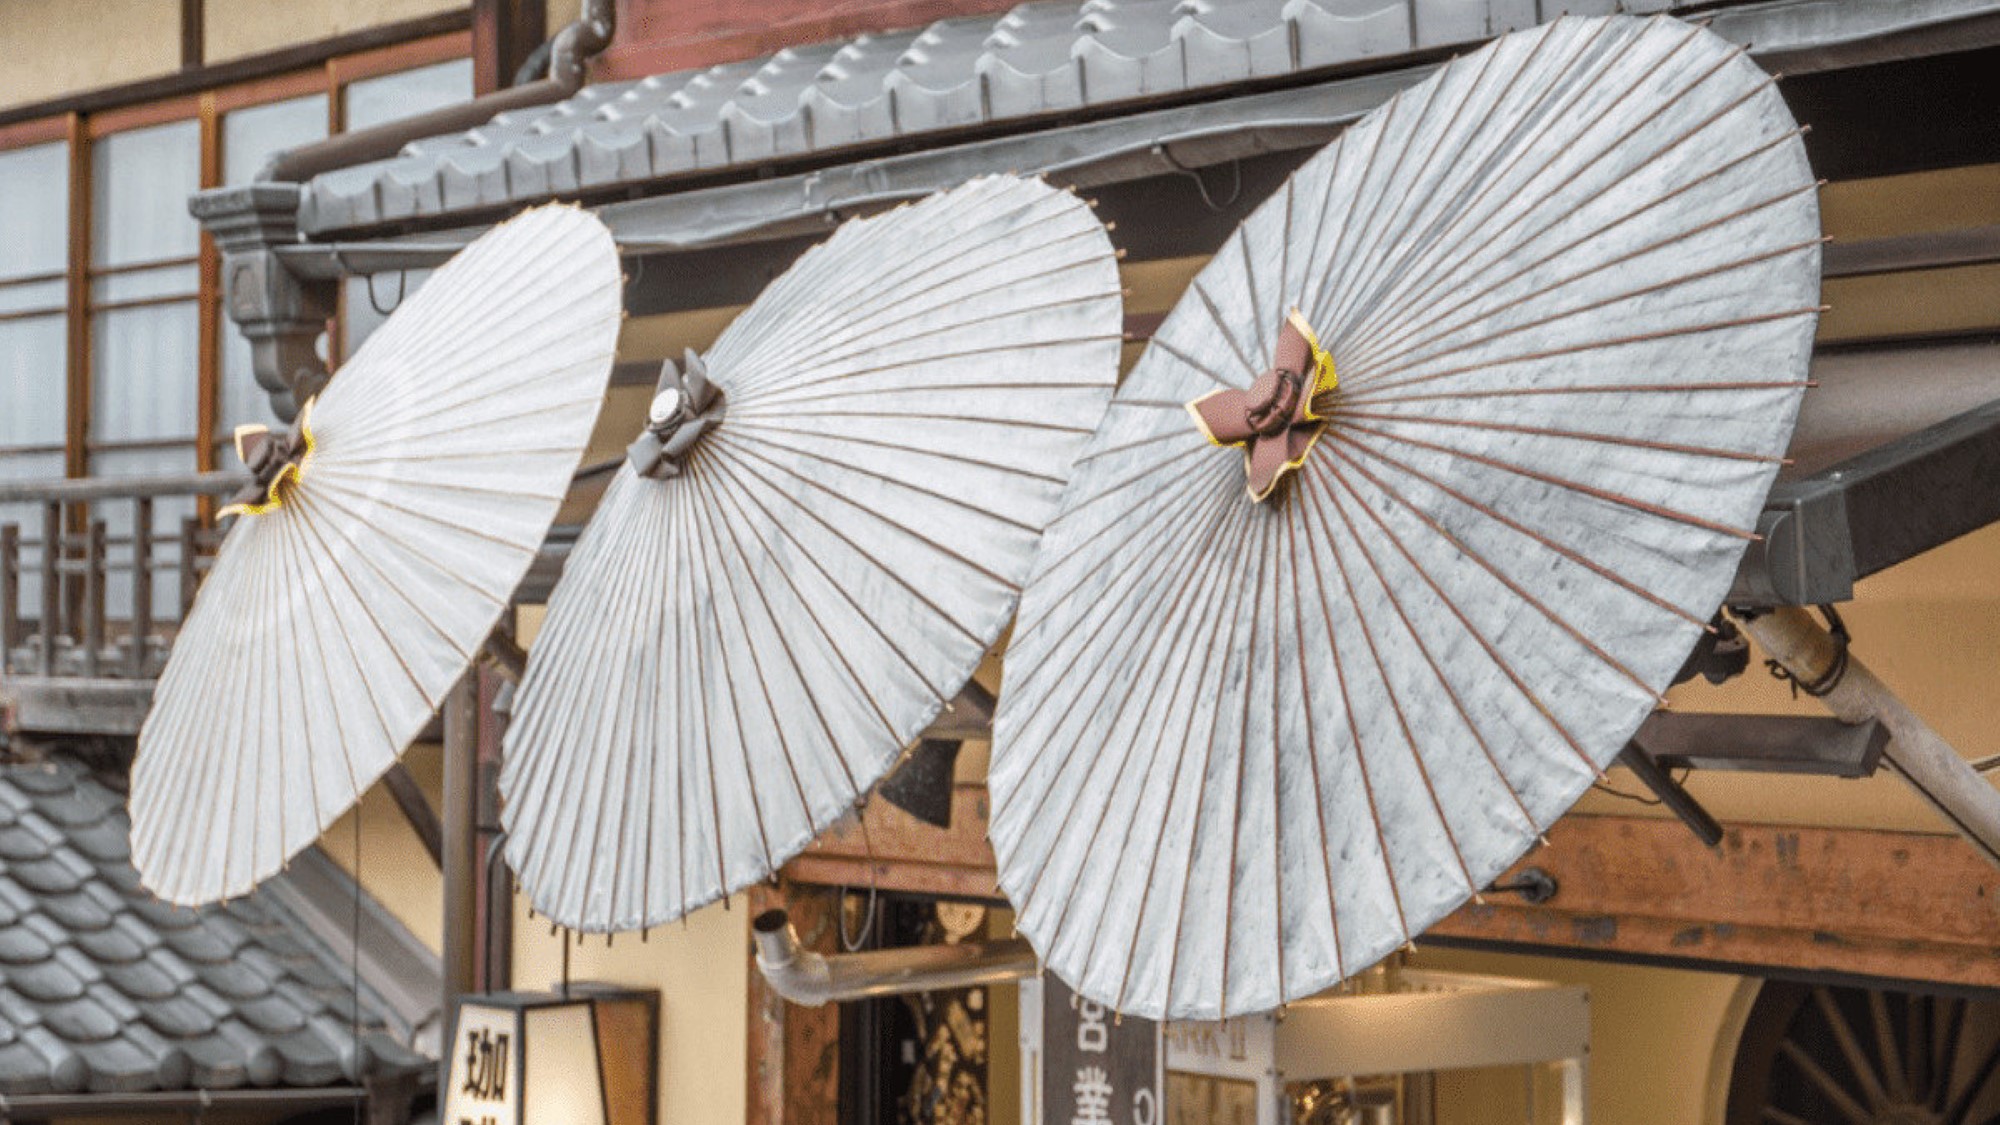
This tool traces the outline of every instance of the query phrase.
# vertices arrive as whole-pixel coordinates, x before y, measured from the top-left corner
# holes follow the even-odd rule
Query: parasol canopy
[[[315,839],[391,766],[470,665],[532,562],[569,485],[603,400],[622,316],[621,269],[610,233],[586,211],[560,205],[530,211],[482,236],[435,273],[347,362],[288,434],[239,432],[238,447],[258,480],[231,508],[238,514],[175,644],[139,739],[131,786],[133,857],[145,885],[170,902],[197,904],[245,893]]]
[[[1000,881],[1044,962],[1085,996],[1144,1017],[1209,1018],[1275,1008],[1363,970],[1466,901],[1526,851],[1610,763],[1658,699],[1726,591],[1791,434],[1817,318],[1819,249],[1815,184],[1794,122],[1767,74],[1718,36],[1671,19],[1564,18],[1457,59],[1362,120],[1307,163],[1215,253],[1121,386],[1048,529],[1009,647],[990,781]]]
[[[672,919],[767,876],[853,807],[959,690],[1009,621],[1044,525],[1054,513],[1072,461],[1100,416],[1116,379],[1122,324],[1120,284],[1108,234],[1083,202],[1036,181],[994,176],[845,227],[801,258],[729,327],[710,351],[666,372],[646,425],[568,561],[533,649],[506,739],[502,787],[508,859],[537,910],[575,930],[635,930]]]

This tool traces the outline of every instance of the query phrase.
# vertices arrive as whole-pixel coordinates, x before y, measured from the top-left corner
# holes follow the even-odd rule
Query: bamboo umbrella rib
[[[777,437],[787,431],[772,427],[766,429],[758,444],[773,450],[792,454],[797,462],[814,464],[842,471],[920,496],[939,505],[952,508],[1002,524],[1031,535],[1039,534],[1040,528],[1033,522],[1008,516],[965,497],[956,496],[822,452],[814,451],[810,445]],[[998,575],[963,556],[953,553],[953,557],[994,582],[1003,581]],[[949,551],[944,544],[925,539],[945,553]]]
[[[1165,740],[1153,741],[1146,769],[1134,770],[1127,768],[1140,740],[1127,740],[1122,756],[1112,774],[1111,788],[1099,810],[1083,848],[1084,854],[1094,853],[1118,790],[1129,776],[1139,778],[1139,787],[1134,807],[1142,807],[1155,779],[1162,771],[1157,768]],[[1042,865],[1019,885],[1020,902],[1032,901],[1042,869],[1061,849],[1063,839],[1077,821],[1073,808],[1060,821],[1060,835],[1051,842]],[[1207,572],[1198,579],[1202,608],[1213,608],[1221,588],[1216,581],[1219,572]],[[1186,683],[1190,660],[1183,657],[1164,715],[1173,715]],[[1150,712],[1167,675],[1148,675],[1149,689],[1138,714],[1141,723]],[[1077,886],[1073,881],[1065,891],[1057,914],[1056,925],[1062,927],[1075,903]],[[1165,630],[1152,628],[1147,643],[1146,665],[1150,667],[1162,643],[1169,640]],[[1087,764],[1088,773],[1076,792],[1082,794],[1097,792],[1096,778],[1099,762],[1108,760],[1108,756]],[[1100,903],[1096,922],[1088,944],[1094,948],[1100,939],[1102,924],[1112,913],[1108,903]],[[1116,727],[1133,693],[1098,693],[1120,695],[1119,712],[1111,719],[1111,730]],[[1120,866],[1133,837],[1124,833],[1119,840]],[[1176,604],[1184,600],[1193,587],[1184,583],[1175,595]],[[1055,768],[1065,772],[1070,765],[1067,759]]]
[[[1514,217],[1496,228],[1484,222],[1468,226],[1476,209],[1471,205],[1459,211],[1429,245],[1439,248],[1459,228],[1484,231],[1483,237],[1450,258],[1434,261],[1421,252],[1406,257],[1403,278],[1431,275],[1430,287],[1406,298],[1404,307],[1431,297],[1445,276],[1463,276],[1468,264],[1552,200],[1554,194],[1576,183],[1583,174],[1646,125],[1651,124],[1725,66],[1733,55],[1725,55],[1672,96],[1655,100],[1652,111],[1604,146],[1587,163],[1564,176],[1549,176],[1551,182],[1543,194],[1530,200],[1519,199],[1522,184],[1511,199],[1499,199],[1497,189],[1530,154],[1538,152],[1549,131],[1561,124],[1591,86],[1578,82],[1562,109],[1542,116],[1530,140],[1512,145],[1510,161],[1496,174],[1482,177],[1481,195],[1496,193],[1495,205],[1514,207]],[[1621,89],[1573,133],[1579,141],[1626,104],[1656,73],[1699,37],[1693,29]],[[1642,40],[1642,35],[1629,36],[1615,51],[1613,65],[1622,61]],[[1550,171],[1554,163],[1539,168],[1529,180],[1529,185]],[[1334,316],[1332,323],[1349,326],[1345,308]],[[1380,294],[1384,301],[1397,295],[1392,288]],[[1566,150],[1578,143],[1574,140],[1564,146]],[[1532,111],[1523,119],[1523,124],[1533,117]]]
[[[1319,858],[1324,878],[1333,969],[1337,976],[1345,976],[1340,939],[1339,913],[1332,866],[1333,844],[1326,823],[1326,787],[1322,778],[1320,751],[1311,705],[1299,708],[1303,719],[1306,757],[1313,786],[1314,823],[1318,846],[1311,851]],[[1291,561],[1291,603],[1293,607],[1294,643],[1296,652],[1306,652],[1304,616],[1305,596],[1299,582],[1300,572],[1296,532],[1301,520],[1295,516],[1285,522],[1287,552]],[[1291,661],[1298,674],[1297,693],[1301,700],[1309,699],[1311,680],[1304,661]]]
[[[1432,247],[1441,245],[1511,173],[1526,152],[1533,151],[1552,124],[1569,116],[1568,109],[1589,89],[1588,83],[1545,82],[1530,103],[1515,112],[1513,124],[1493,138],[1484,151],[1464,164],[1467,181],[1481,185],[1474,197],[1461,206],[1446,209],[1437,221],[1448,223],[1440,230],[1429,231],[1414,244]],[[1496,108],[1507,103],[1515,85],[1531,69],[1554,32],[1553,24],[1546,24],[1524,62],[1514,70],[1507,85],[1492,98]],[[1599,38],[1608,33],[1608,28],[1600,28],[1572,48],[1566,61],[1573,63],[1589,54]],[[1315,317],[1323,317],[1330,311],[1325,303],[1329,292],[1318,289],[1308,307]],[[1398,263],[1410,272],[1426,264],[1419,250]],[[1623,43],[1606,66],[1618,63],[1638,40],[1635,35]],[[1542,113],[1543,103],[1561,93],[1570,99],[1554,110]],[[1336,244],[1334,261],[1348,261],[1344,245]],[[1376,148],[1387,129],[1378,124],[1372,129]],[[1512,158],[1496,170],[1492,161],[1511,154]],[[1552,67],[1557,74],[1567,71],[1567,66]],[[1371,147],[1368,165],[1372,166],[1375,148]],[[1394,285],[1400,275],[1390,275],[1389,284]]]
[[[1081,644],[1072,647],[1070,660],[1054,673],[1059,679],[1073,674],[1076,663],[1092,641],[1115,622],[1122,630],[1141,630],[1148,634],[1140,667],[1149,667],[1156,653],[1173,640],[1169,631],[1155,627],[1144,615],[1159,587],[1169,584],[1172,570],[1163,568],[1154,582],[1126,584],[1114,603],[1097,619],[1097,626]],[[1057,779],[1068,772],[1073,762],[1084,759],[1086,774],[1074,791],[1081,793],[1093,792],[1098,768],[1104,758],[1090,759],[1075,752],[1084,742],[1082,735],[1090,729],[1096,714],[1108,701],[1117,701],[1110,725],[1114,730],[1134,696],[1132,692],[1091,692],[1092,711],[1086,713],[1081,730],[1066,745],[1052,772]],[[1195,560],[1202,537],[1190,535],[1177,548],[1177,565]],[[1085,697],[1078,693],[1063,712],[1047,722],[1058,733],[1069,725],[1072,713]],[[1198,578],[1204,609],[1214,607],[1218,588],[1211,583],[1212,571]],[[1045,856],[1054,856],[1075,820],[1064,816]],[[1185,581],[1171,582],[1176,588],[1168,607],[1178,607],[1186,598],[1191,585]],[[1041,791],[1029,821],[1038,820],[1046,811],[1043,803],[1055,790],[1052,786]],[[1031,895],[1042,870],[1038,866],[1020,886],[1025,895]],[[1060,649],[1068,638],[1059,636],[1042,646],[1052,652]],[[1222,504],[1210,505],[1211,518],[1232,515]],[[1049,664],[1039,663],[1029,666],[1028,675],[1042,675]],[[1226,527],[1216,529],[1218,534],[1235,531],[1242,521],[1239,517]],[[1123,776],[1123,765],[1113,772],[1114,780]],[[1155,692],[1159,678],[1148,676]]]
[[[1343,407],[1340,412],[1344,420],[1360,420],[1397,425],[1426,426],[1478,430],[1534,437],[1541,437],[1655,451],[1694,457],[1778,465],[1787,463],[1783,456],[1686,443],[1656,441],[1615,434],[1539,426],[1531,426],[1464,418],[1448,418],[1432,415],[1360,410]]]
[[[1468,288],[1456,301],[1421,318],[1407,321],[1379,341],[1360,339],[1352,346],[1376,357],[1376,362],[1397,356],[1393,350],[1383,357],[1378,350],[1398,347],[1423,334],[1435,332],[1440,321],[1472,307],[1507,286],[1563,256],[1595,242],[1702,187],[1710,185],[1758,158],[1771,155],[1787,142],[1803,135],[1795,129],[1767,138],[1738,157],[1702,171],[1687,182],[1635,208],[1615,213],[1608,220],[1535,258],[1517,265],[1513,270],[1477,288]],[[1792,194],[1789,190],[1770,199],[1773,204],[1788,200]],[[1672,240],[1664,240],[1656,245],[1670,245]]]
[[[1816,385],[1810,380],[1764,380],[1760,381],[1728,381],[1692,385],[1685,381],[1665,383],[1602,384],[1568,386],[1499,388],[1451,392],[1433,392],[1400,396],[1364,395],[1343,396],[1341,402],[1355,405],[1499,399],[1522,397],[1584,395],[1613,395],[1659,393],[1684,395],[1694,388],[1704,393],[1785,390],[1804,390]],[[1177,409],[1183,408],[1182,404],[1148,403],[1146,405],[1173,406]]]
[[[1067,481],[1065,475],[1052,471],[1037,471],[1032,465],[1002,463],[951,450],[927,448],[916,450],[886,441],[864,437],[853,433],[829,433],[819,435],[834,443],[855,445],[891,453],[917,452],[924,456],[950,461],[973,468],[1026,477],[1060,487]],[[739,417],[733,420],[736,429],[747,432],[789,434],[793,430],[761,419]]]

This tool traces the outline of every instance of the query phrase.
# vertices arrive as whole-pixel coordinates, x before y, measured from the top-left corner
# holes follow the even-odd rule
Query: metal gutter
[[[72,1116],[98,1116],[114,1114],[195,1113],[211,1109],[281,1109],[291,1112],[367,1103],[369,1092],[363,1087],[343,1086],[308,1088],[263,1088],[212,1090],[205,1089],[135,1093],[102,1093],[0,1096],[0,1121]]]
[[[262,181],[298,182],[335,169],[392,157],[411,141],[476,128],[500,113],[554,103],[572,96],[583,86],[586,60],[609,45],[617,23],[613,0],[586,0],[580,18],[563,28],[552,40],[548,78],[492,93],[465,103],[407,117],[374,128],[346,133],[281,153],[258,174]]]

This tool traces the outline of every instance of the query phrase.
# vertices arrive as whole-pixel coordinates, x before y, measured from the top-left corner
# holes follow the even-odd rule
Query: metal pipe
[[[758,967],[773,990],[791,1002],[805,1006],[1012,981],[1034,975],[1039,965],[1026,939],[1017,938],[981,943],[937,944],[827,956],[802,947],[784,909],[774,909],[758,915],[752,923]]]
[[[1819,698],[1835,717],[1852,724],[1877,718],[1892,735],[1883,755],[1899,775],[1989,861],[2000,867],[2000,793],[1863,663],[1848,652],[1844,671]],[[1842,658],[1842,646],[1802,608],[1784,607],[1765,613],[1735,615],[1742,628],[1801,684],[1817,684],[1825,680]]]
[[[330,170],[392,157],[412,141],[467,130],[484,124],[499,113],[553,103],[574,95],[583,85],[586,61],[608,45],[616,27],[614,0],[586,0],[580,18],[560,30],[552,41],[548,78],[487,94],[471,101],[411,116],[371,128],[347,133],[279,153],[259,174],[259,181],[300,182]]]

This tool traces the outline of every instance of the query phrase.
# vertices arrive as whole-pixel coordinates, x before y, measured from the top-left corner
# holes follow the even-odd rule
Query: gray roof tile
[[[0,766],[0,1095],[148,1090],[355,1081],[352,983],[326,969],[335,960],[283,895],[262,891],[224,906],[193,910],[158,902],[139,888],[125,841],[129,831],[121,795],[72,762],[60,759],[38,766]],[[374,1029],[382,1025],[373,1006],[361,1005],[367,1056],[389,1067],[422,1066],[425,1060]]]
[[[587,88],[563,103],[506,113],[469,132],[416,142],[394,159],[323,173],[306,186],[299,228],[318,233],[727,170],[1059,114],[1127,112],[1166,96],[1186,96],[1244,81],[1273,79],[1476,42],[1538,21],[1535,0],[1035,0],[1008,11],[782,50],[766,57]],[[1695,0],[1644,0],[1649,9],[1688,8]],[[1615,0],[1582,0],[1567,9],[1616,8]]]

